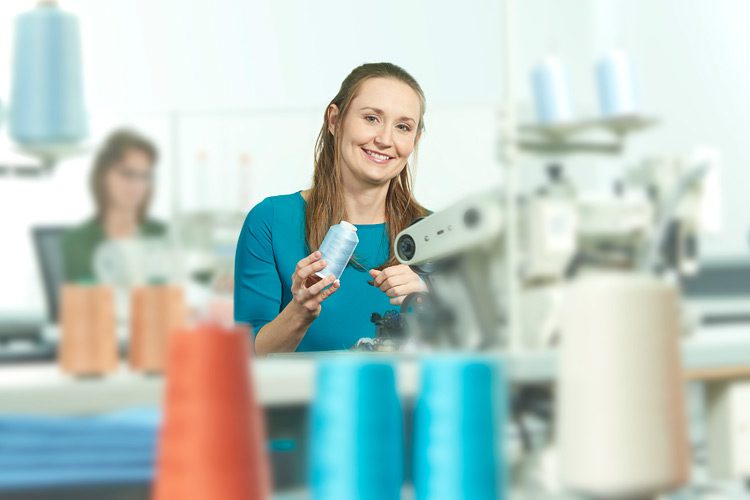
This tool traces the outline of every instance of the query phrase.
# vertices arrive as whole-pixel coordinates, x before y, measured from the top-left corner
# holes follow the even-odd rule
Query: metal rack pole
[[[521,348],[519,320],[519,303],[518,248],[517,203],[518,182],[517,175],[518,150],[517,135],[517,119],[515,111],[515,91],[513,81],[514,52],[515,0],[504,0],[504,28],[505,32],[504,55],[505,70],[504,75],[504,108],[501,116],[500,129],[501,156],[504,169],[504,190],[506,214],[506,248],[507,266],[505,272],[507,301],[508,349],[512,352],[519,352]]]

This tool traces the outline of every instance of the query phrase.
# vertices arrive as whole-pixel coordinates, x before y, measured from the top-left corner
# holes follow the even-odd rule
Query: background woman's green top
[[[90,282],[95,280],[93,269],[93,261],[94,253],[99,244],[107,239],[100,221],[95,217],[78,226],[70,229],[63,234],[62,242],[63,256],[66,282]],[[153,220],[145,220],[139,228],[138,233],[140,237],[156,237],[165,235],[167,230],[166,224]]]

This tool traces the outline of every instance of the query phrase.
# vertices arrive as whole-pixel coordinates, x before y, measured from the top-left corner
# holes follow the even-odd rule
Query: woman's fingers
[[[322,255],[318,250],[298,262],[292,277],[292,291],[294,298],[294,302],[303,308],[313,318],[320,314],[321,308],[321,302],[334,293],[338,289],[340,284],[338,280],[332,275],[322,279],[315,274],[326,267],[326,262],[322,259]]]
[[[296,271],[297,277],[303,282],[314,273],[321,270],[325,268],[327,264],[324,260],[318,260]]]
[[[329,287],[324,289],[320,288],[318,293],[313,294],[311,289],[307,289],[302,293],[306,294],[305,307],[309,310],[315,310],[320,307],[320,304],[334,293],[340,288],[340,284],[339,280],[335,280],[330,283],[325,283],[330,285]],[[315,288],[327,281],[330,277],[315,285]]]
[[[406,285],[412,282],[419,277],[413,274],[402,273],[402,274],[393,275],[383,280],[379,288],[385,292],[386,292],[390,289],[397,287]]]
[[[308,266],[322,257],[321,251],[316,251],[301,260],[297,263],[296,270],[298,273],[302,269]]]
[[[370,270],[370,274],[373,278],[373,281],[376,287],[381,288],[384,282],[390,278],[393,278],[399,275],[404,274],[407,272],[414,273],[411,269],[403,264],[398,264],[398,265],[387,267],[381,271],[374,269]]]
[[[331,286],[321,292],[318,296],[320,302],[325,300],[336,292],[340,287],[340,282],[336,279]]]
[[[295,269],[292,275],[292,279],[299,276],[300,272],[307,268],[311,265],[319,261],[322,257],[321,251],[317,251],[312,253],[306,257],[297,262]]]
[[[319,281],[319,282],[308,288],[308,291],[311,296],[314,296],[321,292],[327,286],[333,283],[336,279],[335,275],[329,275],[329,276]]]
[[[412,282],[407,284],[391,288],[386,291],[386,295],[390,297],[394,297],[405,296],[416,292],[423,291],[423,289],[420,282]]]
[[[406,265],[398,265],[387,268],[382,271],[375,270],[371,270],[370,274],[373,278],[373,284],[376,286],[390,297],[396,297],[419,291],[426,291],[426,286],[419,276]]]
[[[390,300],[390,304],[393,305],[401,305],[404,301],[406,297],[407,296],[398,296],[400,297],[391,298]]]

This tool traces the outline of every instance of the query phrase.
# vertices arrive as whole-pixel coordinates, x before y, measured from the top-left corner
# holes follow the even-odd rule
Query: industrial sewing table
[[[136,407],[159,407],[164,384],[162,376],[146,376],[131,372],[123,365],[118,372],[101,378],[83,379],[62,375],[54,363],[0,366],[0,414],[22,414],[53,416],[92,415]],[[307,406],[313,396],[316,361],[320,356],[303,354],[254,359],[252,363],[256,394],[267,415],[269,439],[296,439],[301,437]],[[750,324],[733,327],[711,328],[683,341],[682,350],[686,381],[702,381],[713,385],[750,377]],[[514,354],[500,353],[509,381],[515,385],[530,385],[553,383],[557,369],[557,357],[553,350]],[[418,364],[414,356],[402,355],[396,358],[399,391],[405,399],[411,399],[418,387]],[[298,486],[300,477],[304,477],[304,457],[296,457],[291,465],[282,452],[281,459],[285,461],[279,478],[279,464],[274,463],[276,484],[287,488]],[[289,493],[275,497],[281,500],[304,498],[304,494]],[[122,498],[140,498],[136,495]],[[304,447],[298,453],[304,454]]]

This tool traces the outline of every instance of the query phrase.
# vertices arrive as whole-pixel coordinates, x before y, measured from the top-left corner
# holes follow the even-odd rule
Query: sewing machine
[[[668,276],[694,275],[698,268],[697,237],[706,227],[705,187],[717,167],[714,157],[701,153],[688,158],[649,159],[629,169],[608,193],[579,193],[565,181],[559,166],[550,167],[547,184],[521,200],[517,225],[520,237],[521,257],[519,270],[522,338],[524,348],[534,349],[554,344],[558,332],[555,318],[562,286],[575,275],[600,269],[614,269]],[[426,280],[430,293],[407,298],[401,310],[416,340],[433,348],[448,347],[479,350],[503,347],[508,341],[507,300],[503,277],[505,264],[504,238],[509,222],[505,216],[502,195],[496,191],[489,191],[461,201],[444,210],[416,222],[400,233],[393,246],[399,262],[410,266]]]

